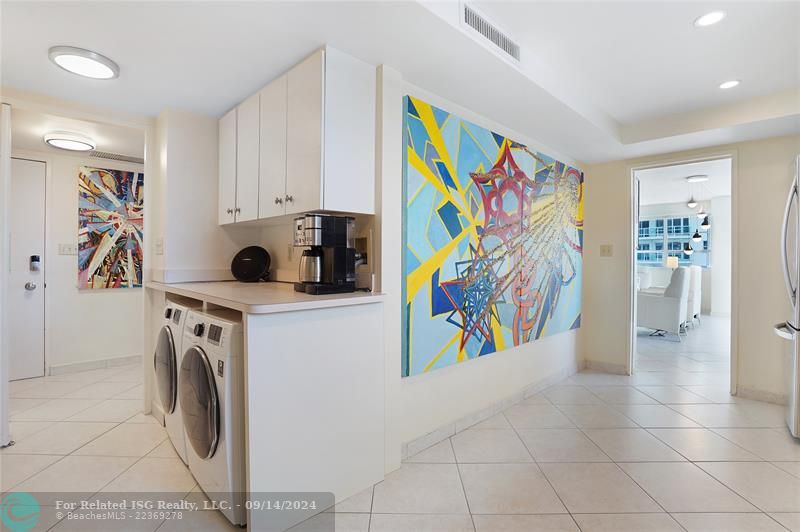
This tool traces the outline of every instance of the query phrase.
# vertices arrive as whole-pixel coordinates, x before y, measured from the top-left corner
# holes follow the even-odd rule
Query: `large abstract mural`
[[[79,172],[79,214],[78,255],[79,265],[78,284],[80,289],[102,289],[142,287],[143,247],[144,187],[144,174],[132,172],[88,167],[80,167]]]
[[[583,222],[583,172],[512,140],[408,95],[404,100],[404,304],[404,376],[413,375],[500,351],[580,326],[581,310]]]

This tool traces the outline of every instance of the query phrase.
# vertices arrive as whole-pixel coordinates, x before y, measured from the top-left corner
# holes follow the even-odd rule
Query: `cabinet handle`
[[[293,203],[293,196],[291,195],[286,195],[285,198],[287,203]]]
[[[241,213],[241,208],[237,208],[239,207],[235,208],[235,213]]]
[[[233,214],[233,209],[229,208],[226,211],[226,213],[230,215],[231,214]]]
[[[278,205],[283,203],[283,199],[279,197],[276,197],[274,201],[275,204]]]

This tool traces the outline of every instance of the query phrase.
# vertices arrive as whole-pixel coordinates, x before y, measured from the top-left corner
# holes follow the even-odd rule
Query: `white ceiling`
[[[46,133],[57,131],[79,132],[92,138],[96,143],[96,150],[134,157],[143,158],[144,154],[144,133],[141,129],[137,129],[110,124],[67,118],[30,110],[12,107],[12,147],[17,150],[24,150],[43,151],[64,154],[64,151],[51,147],[44,142],[43,137]]]
[[[440,95],[582,162],[608,160],[736,141],[751,137],[800,132],[800,103],[792,101],[778,114],[768,100],[757,111],[741,112],[737,107],[755,98],[798,88],[798,3],[724,3],[728,18],[717,26],[700,30],[691,26],[695,16],[723,4],[647,2],[640,5],[633,2],[480,2],[477,7],[522,43],[523,62],[517,65],[499,59],[495,48],[477,40],[459,24],[458,2],[331,2],[174,3],[46,2],[3,2],[0,33],[2,85],[125,112],[154,116],[168,106],[219,116],[321,45],[328,43],[373,64],[387,64],[399,70],[408,82]],[[57,44],[87,47],[113,58],[121,67],[120,79],[105,81],[82,79],[55,67],[47,58],[47,48]],[[720,105],[732,124],[700,126],[683,119],[674,122],[669,132],[652,139],[650,123],[667,113],[693,113]],[[718,82],[732,77],[744,80],[739,88],[724,93],[717,88]],[[639,125],[646,130],[626,140],[621,132]]]
[[[722,159],[718,160],[707,161],[640,170],[636,171],[635,175],[640,181],[640,205],[649,205],[687,202],[691,195],[698,201],[706,201],[716,197],[731,195],[731,159]],[[689,175],[709,175],[709,180],[705,182],[689,184],[686,179]]]
[[[629,124],[675,113],[681,113],[734,102],[798,87],[800,70],[800,3],[795,2],[515,2],[494,1],[478,3],[479,8],[521,42],[523,57],[528,56],[531,68],[542,62],[566,84],[580,87],[582,95],[621,124]],[[725,11],[727,16],[722,22],[710,27],[696,28],[692,22],[700,15],[716,9]],[[720,82],[738,78],[743,82],[735,89],[723,91],[718,88]]]

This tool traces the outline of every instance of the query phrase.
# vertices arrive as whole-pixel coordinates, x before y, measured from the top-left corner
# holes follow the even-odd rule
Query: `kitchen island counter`
[[[172,283],[164,283],[151,281],[146,283],[147,288],[207,302],[216,305],[240,311],[247,314],[267,314],[366,304],[383,301],[383,295],[363,291],[341,294],[311,295],[295,291],[292,283],[271,282],[247,283],[234,281]]]

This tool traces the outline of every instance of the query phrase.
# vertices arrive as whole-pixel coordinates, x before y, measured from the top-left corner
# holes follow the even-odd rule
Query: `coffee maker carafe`
[[[294,245],[300,247],[308,247],[302,254],[299,269],[299,282],[295,284],[295,291],[316,295],[351,292],[355,291],[355,265],[356,257],[354,233],[354,219],[349,217],[312,213],[295,219],[295,230]]]

